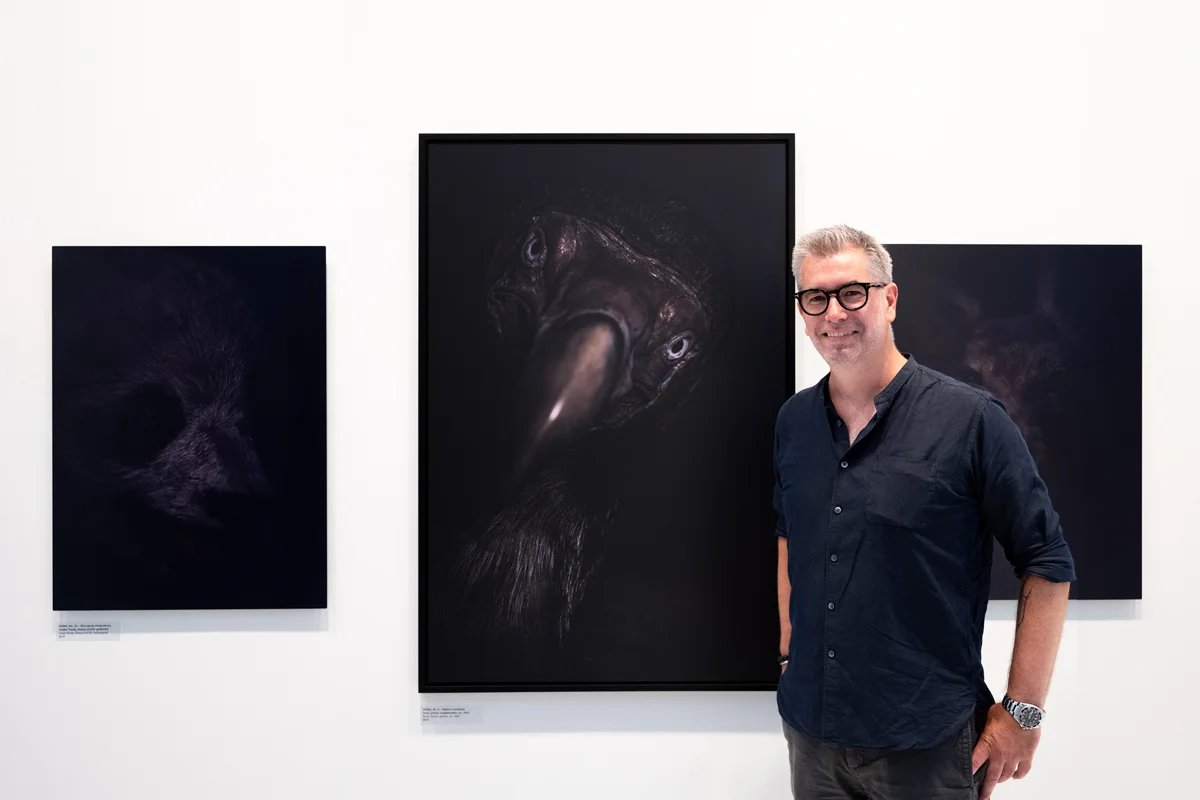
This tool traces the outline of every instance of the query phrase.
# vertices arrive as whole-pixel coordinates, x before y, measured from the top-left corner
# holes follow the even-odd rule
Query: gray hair
[[[849,249],[860,249],[866,252],[871,276],[875,281],[892,283],[892,260],[886,249],[872,236],[860,230],[844,225],[835,225],[816,230],[806,234],[798,240],[793,251],[792,268],[797,288],[801,287],[801,265],[808,256],[829,257]]]

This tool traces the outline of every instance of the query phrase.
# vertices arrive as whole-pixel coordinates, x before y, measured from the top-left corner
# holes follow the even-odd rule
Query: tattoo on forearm
[[[1027,582],[1022,584],[1021,591],[1021,595],[1019,599],[1016,616],[1016,626],[1019,627],[1022,623],[1025,615],[1026,603],[1033,590]]]

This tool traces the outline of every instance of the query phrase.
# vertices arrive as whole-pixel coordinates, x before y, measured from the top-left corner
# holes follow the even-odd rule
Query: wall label
[[[448,705],[446,706],[424,706],[421,710],[421,724],[440,723],[466,724],[477,723],[481,720],[481,710],[475,706]]]
[[[57,628],[57,639],[68,639],[85,638],[92,639],[120,639],[120,622],[106,622],[98,623],[91,622],[87,623],[58,623]]]

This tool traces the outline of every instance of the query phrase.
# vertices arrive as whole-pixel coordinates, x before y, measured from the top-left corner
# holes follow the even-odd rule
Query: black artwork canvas
[[[325,252],[323,247],[151,247],[56,247],[53,251],[53,603],[55,609],[323,608],[326,604],[326,429]]]
[[[1078,578],[1070,596],[1080,599],[1133,599],[1141,597],[1141,449],[1141,247],[1132,245],[949,245],[889,244],[900,292],[895,330],[897,346],[927,366],[995,394],[1023,433],[1051,496],[1076,562]],[[992,598],[1016,598],[1018,580],[997,544],[993,553]]]
[[[771,457],[775,414],[795,387],[789,261],[793,235],[793,137],[507,137],[423,136],[421,143],[421,690],[462,691],[506,689],[773,688],[777,680],[778,625]]]

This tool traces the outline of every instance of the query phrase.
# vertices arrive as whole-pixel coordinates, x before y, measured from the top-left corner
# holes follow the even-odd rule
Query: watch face
[[[1035,707],[1025,706],[1018,709],[1018,720],[1023,728],[1032,728],[1038,726],[1041,720],[1041,711]]]

